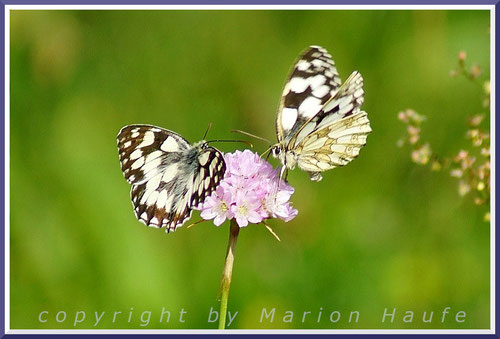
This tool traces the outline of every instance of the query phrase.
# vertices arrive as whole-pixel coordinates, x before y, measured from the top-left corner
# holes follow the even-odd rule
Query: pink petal
[[[213,221],[216,226],[220,226],[226,219],[226,215],[217,215],[214,220],[215,221]]]
[[[246,227],[248,225],[248,221],[244,218],[240,216],[236,216],[236,220],[239,226],[242,227]]]
[[[217,216],[217,213],[212,209],[204,209],[206,210],[202,210],[202,212],[200,214],[201,217],[206,220],[212,219]]]

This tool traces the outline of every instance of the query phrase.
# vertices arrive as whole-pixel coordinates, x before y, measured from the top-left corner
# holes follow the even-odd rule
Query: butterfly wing
[[[191,147],[188,141],[176,133],[159,127],[147,125],[129,125],[122,128],[117,137],[118,148],[122,171],[127,181],[131,184],[141,184],[147,182],[162,172],[167,166],[180,160],[180,155]]]
[[[131,125],[123,128],[118,135],[118,145],[122,170],[126,179],[132,184],[131,197],[136,218],[147,225],[160,228],[165,227],[167,232],[173,231],[190,218],[192,207],[203,201],[217,187],[225,172],[225,165],[222,154],[217,150],[210,147],[192,146],[183,138],[174,132],[153,126],[143,125]]]
[[[283,91],[277,115],[276,124],[277,137],[279,143],[288,142],[291,138],[304,124],[318,113],[326,102],[332,97],[339,87],[341,83],[335,64],[330,55],[324,48],[317,46],[311,46],[300,56],[288,78]]]
[[[325,127],[348,116],[356,114],[360,112],[360,107],[364,102],[363,79],[360,73],[355,70],[346,81],[322,107],[316,114],[304,123],[290,139],[287,145],[287,149],[295,149],[302,142],[304,138]]]
[[[297,164],[303,170],[307,171],[310,175],[312,180],[318,181],[322,178],[320,172],[334,168],[346,165],[359,155],[360,150],[366,143],[367,135],[372,131],[370,125],[366,112],[361,111],[328,124],[305,137],[300,143],[297,148],[298,159]]]
[[[221,152],[216,149],[211,147],[206,148],[201,150],[199,155],[196,159],[195,164],[191,167],[197,167],[193,181],[193,188],[190,197],[189,205],[195,207],[204,202],[205,198],[212,194],[215,190],[224,176],[226,169],[226,165]]]

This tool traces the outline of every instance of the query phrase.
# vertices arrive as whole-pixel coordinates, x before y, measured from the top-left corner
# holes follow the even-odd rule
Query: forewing
[[[287,145],[287,149],[293,149],[302,143],[303,139],[312,134],[328,126],[349,116],[354,115],[360,112],[360,107],[364,102],[363,79],[360,73],[355,70],[346,81],[323,106],[317,114],[311,118],[298,129],[296,134],[290,139]]]
[[[284,87],[278,111],[276,124],[278,143],[291,138],[303,124],[318,113],[326,102],[331,98],[339,87],[341,83],[335,64],[330,55],[324,48],[317,46],[311,46],[300,56],[293,69]]]
[[[132,184],[139,184],[144,183],[154,178],[161,173],[163,169],[171,163],[179,161],[182,153],[191,147],[189,143],[177,133],[154,126],[146,125],[129,125],[122,128],[117,137],[120,162],[122,171],[127,181]]]
[[[297,148],[298,155],[298,166],[302,169],[309,172],[320,172],[337,167],[343,166],[347,164],[357,157],[361,149],[366,143],[367,136],[372,130],[366,112],[362,111],[353,115],[349,115],[342,119],[334,122],[310,134],[304,138]]]

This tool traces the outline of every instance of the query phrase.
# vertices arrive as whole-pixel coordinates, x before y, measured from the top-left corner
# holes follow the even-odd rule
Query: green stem
[[[227,306],[232,273],[233,265],[234,261],[235,249],[240,228],[233,218],[230,223],[230,231],[227,250],[226,254],[226,258],[221,281],[220,290],[221,302],[220,300],[219,324],[218,329],[225,329],[226,316],[227,312]]]

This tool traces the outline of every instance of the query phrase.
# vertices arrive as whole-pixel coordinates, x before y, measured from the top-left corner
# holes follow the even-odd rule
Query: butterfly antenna
[[[271,142],[267,139],[250,133],[240,130],[231,130],[231,132],[235,133],[239,133],[245,135],[258,139],[267,143],[270,145],[271,145]]]
[[[206,140],[205,139],[208,133],[212,126],[212,125],[211,121],[208,125],[207,129],[204,135],[202,140]]]
[[[214,140],[206,141],[207,145],[208,143],[217,142],[235,142],[244,143],[248,145],[252,148],[255,146],[251,143],[247,141],[243,140],[224,140],[216,139],[218,140]]]
[[[274,146],[273,145],[271,146],[264,152],[259,156],[262,157],[267,153],[266,161],[267,161],[271,153],[270,152]]]

